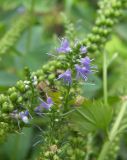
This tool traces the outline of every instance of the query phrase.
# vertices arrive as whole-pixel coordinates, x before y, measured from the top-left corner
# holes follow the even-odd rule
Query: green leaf
[[[96,131],[101,129],[106,131],[108,128],[110,122],[112,118],[112,110],[109,106],[105,106],[102,102],[98,101],[94,101],[96,102],[85,102],[85,103],[82,107],[75,109],[75,111],[70,114],[69,117],[71,120],[72,127],[77,130],[84,133],[87,132],[91,132]]]
[[[2,153],[4,156],[5,157],[10,160],[23,160],[23,159],[25,160],[30,148],[31,144],[31,140],[33,132],[34,131],[30,128],[24,128],[22,134],[10,134],[8,137],[7,141],[3,144],[1,144],[0,149],[0,157]]]
[[[92,76],[92,74],[88,77],[89,81],[88,83],[85,83],[81,86],[82,90],[82,95],[85,97],[90,98],[94,98],[92,97],[96,96],[97,92],[102,88],[102,84],[101,79],[97,76],[93,74]]]

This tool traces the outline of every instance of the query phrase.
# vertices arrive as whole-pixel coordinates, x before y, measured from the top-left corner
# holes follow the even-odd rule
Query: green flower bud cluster
[[[94,53],[100,51],[101,48],[105,46],[104,45],[107,41],[109,37],[111,34],[112,28],[116,22],[117,22],[119,17],[121,17],[121,16],[123,12],[122,12],[125,7],[125,5],[126,1],[124,0],[119,1],[111,0],[103,0],[99,2],[100,9],[98,11],[97,20],[96,18],[95,25],[92,30],[92,34],[91,32],[86,39],[81,43],[86,46],[87,46],[90,53]],[[80,48],[80,45],[79,46]]]
[[[86,150],[85,145],[86,147],[86,142],[85,142],[83,137],[80,135],[76,137],[74,136],[69,137],[69,142],[70,146],[68,147],[67,148],[66,153],[65,153],[69,158],[71,160],[79,159],[82,160],[84,159],[86,154]]]
[[[124,115],[123,119],[122,119],[118,133],[114,139],[110,146],[109,151],[105,158],[105,160],[112,159],[112,160],[116,160],[118,155],[118,151],[120,150],[120,141],[123,136],[123,134],[127,127],[126,128],[127,116],[127,112],[125,112]],[[119,111],[119,107],[116,111],[114,119],[114,123],[115,123],[115,119],[116,119],[118,115],[120,110]]]
[[[15,87],[12,87],[8,89],[7,94],[8,95],[0,94],[0,105],[1,109],[0,113],[1,111],[0,117],[3,121],[8,122],[10,121],[10,117],[9,113],[12,113],[15,109],[19,109],[22,104],[23,106],[23,104],[28,102],[26,101],[30,99],[29,98],[32,94],[31,88],[30,88],[29,84],[27,84],[25,83],[29,81],[25,81],[19,80],[21,81],[18,81]]]
[[[120,150],[120,141],[127,128],[126,124],[127,122],[127,110],[126,106],[123,106],[121,107],[120,106],[116,108],[114,118],[112,124],[112,126],[109,133],[109,141],[106,141],[104,144],[100,153],[100,155],[99,159],[110,160],[108,159],[116,160],[118,155],[118,151]],[[121,114],[121,108],[122,108],[125,107],[126,111],[125,109],[123,113],[122,112],[122,116],[121,116],[120,112]],[[123,96],[123,105],[126,105],[126,98],[125,100]],[[112,136],[111,132],[115,134]],[[121,119],[119,119],[119,114],[120,116]],[[117,125],[117,129],[116,127]]]
[[[117,159],[118,152],[120,148],[119,144],[120,144],[121,135],[117,135],[114,140],[110,146],[109,151],[105,158],[105,160],[110,160],[108,159],[115,160]]]
[[[26,106],[27,104],[31,103],[31,101],[30,97],[32,97],[32,93],[33,94],[29,85],[29,83],[27,84],[28,81],[23,81],[21,80],[17,82],[15,87],[12,87],[8,89],[7,94],[8,95],[0,94],[0,116],[1,130],[1,139],[3,134],[4,137],[4,134],[9,132],[13,132],[17,130],[18,130],[18,128],[17,119],[13,119],[15,118],[12,116],[13,111],[17,109],[20,111],[22,105]],[[28,102],[29,101],[29,103]]]
[[[57,74],[56,70],[61,69],[65,69],[63,68],[67,67],[62,64],[62,61],[64,57],[63,55],[61,56],[60,57],[59,55],[58,60],[55,60],[51,61],[48,63],[42,66],[42,69],[36,70],[38,71],[33,74],[36,75],[38,79],[39,83],[40,82],[45,80],[48,81],[49,84],[53,82],[56,78]]]
[[[68,143],[66,143],[60,147],[59,149],[57,145],[53,145],[48,148],[47,151],[45,149],[43,145],[41,149],[42,151],[39,156],[38,159],[39,160],[47,159],[47,160],[52,158],[54,160],[60,160],[64,159],[75,160],[77,159],[84,160],[86,154],[85,151],[85,146],[86,144],[83,137],[81,135],[79,136],[70,136],[68,139]]]
[[[0,55],[2,54],[6,54],[10,48],[14,45],[15,45],[15,44],[18,40],[21,35],[21,34],[24,30],[29,24],[30,20],[30,17],[27,15],[23,15],[13,26],[4,36],[0,41]]]

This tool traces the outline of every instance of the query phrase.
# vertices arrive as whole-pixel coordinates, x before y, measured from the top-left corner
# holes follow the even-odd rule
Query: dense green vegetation
[[[22,0],[13,0],[10,4],[10,0],[0,0],[0,7],[0,93],[0,160],[35,160],[96,160],[126,160],[127,156],[126,152],[127,144],[126,140],[127,118],[127,73],[126,69],[127,65],[127,36],[126,32],[127,24],[127,4],[126,0],[89,0],[85,1],[79,0]],[[89,65],[85,66],[88,72],[94,69],[94,74],[78,73],[83,69],[82,58],[90,57],[92,65],[97,67],[92,68]],[[36,112],[38,106],[44,107],[42,111]],[[68,40],[66,48],[64,40]],[[52,100],[48,102],[48,97]],[[86,49],[86,51],[82,50],[81,48]]]

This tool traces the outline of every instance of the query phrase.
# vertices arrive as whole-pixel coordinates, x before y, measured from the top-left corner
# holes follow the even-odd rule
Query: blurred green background
[[[73,25],[67,26],[72,28],[75,33],[75,37],[80,40],[84,39],[91,30],[94,24],[95,19],[97,14],[97,0],[29,0],[14,0],[10,2],[10,0],[0,0],[0,44],[1,46],[1,41],[6,34],[15,24],[18,20],[23,15],[27,12],[31,12],[31,18],[32,22],[25,29],[16,42],[4,55],[0,56],[0,93],[6,92],[7,88],[15,84],[17,80],[24,78],[23,71],[25,65],[29,67],[32,72],[38,69],[51,58],[45,53],[51,53],[56,48],[59,43],[59,39],[65,35],[68,21]],[[109,66],[108,67],[108,76],[109,96],[114,97],[121,96],[126,94],[127,86],[127,34],[126,30],[127,26],[127,12],[124,12],[120,23],[114,28],[111,40],[107,43],[106,48],[108,59]],[[9,135],[7,141],[0,145],[0,160],[18,160],[35,159],[35,155],[39,153],[38,145],[34,146],[35,143],[40,139],[39,136],[40,131],[36,128],[24,128],[23,133]],[[84,85],[83,91],[83,95],[90,98],[97,97],[101,97],[102,89],[102,54],[98,54],[92,55],[95,60],[99,69],[99,73],[90,78],[96,84],[93,86],[89,86],[89,84]],[[121,152],[118,159],[126,160],[127,158],[126,150],[127,144],[127,134],[125,134],[124,142],[121,142]]]

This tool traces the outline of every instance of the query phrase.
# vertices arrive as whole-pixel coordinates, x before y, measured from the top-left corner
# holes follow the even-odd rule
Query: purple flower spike
[[[28,118],[29,112],[27,111],[23,112],[25,111],[23,111],[19,113],[19,115],[22,121],[27,124],[29,123],[29,119]]]
[[[44,107],[45,109],[49,110],[53,104],[53,102],[51,98],[49,97],[48,97],[46,102],[45,103],[42,99],[41,102],[40,106],[36,107],[34,111],[37,112],[41,112]]]
[[[91,62],[90,58],[87,56],[85,58],[81,58],[81,61],[80,61],[83,66],[89,67],[89,66]]]
[[[63,73],[59,75],[57,79],[60,80],[58,79],[63,79],[64,81],[64,83],[71,84],[72,83],[71,74],[71,70],[67,69],[69,70],[67,70]]]
[[[83,54],[87,53],[87,47],[83,46],[81,46],[80,50],[81,54]]]
[[[60,53],[67,53],[72,51],[72,49],[70,47],[68,40],[63,38],[61,42],[61,45],[58,49],[57,47],[57,52]]]

